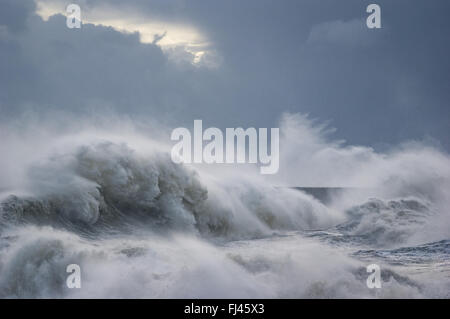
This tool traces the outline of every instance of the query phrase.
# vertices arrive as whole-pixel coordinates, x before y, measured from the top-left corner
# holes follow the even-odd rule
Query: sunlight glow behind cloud
[[[81,4],[82,12],[82,22],[96,25],[100,25],[114,28],[117,31],[124,33],[139,33],[141,43],[150,43],[157,44],[167,54],[169,58],[175,62],[179,62],[186,61],[198,66],[216,67],[220,64],[220,60],[216,52],[211,49],[212,45],[201,31],[191,25],[185,24],[178,24],[171,22],[154,20],[133,11],[122,10],[109,6],[100,6],[84,8]],[[66,3],[59,0],[37,0],[37,14],[46,21],[53,15],[58,14],[67,15],[66,10]]]

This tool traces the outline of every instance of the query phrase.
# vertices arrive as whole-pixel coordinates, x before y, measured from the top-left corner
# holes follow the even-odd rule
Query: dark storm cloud
[[[6,0],[2,0],[0,3],[0,27],[3,26],[7,27],[10,31],[19,31],[24,29],[25,27],[27,17],[36,9],[34,2],[30,1]]]
[[[450,7],[449,1],[376,1],[382,8],[382,30],[370,30],[365,27],[367,1],[177,1],[115,1],[85,0],[81,6],[92,7],[102,3],[114,7],[131,7],[152,19],[193,24],[203,32],[223,59],[219,69],[198,68],[187,65],[174,65],[157,45],[140,43],[137,35],[125,35],[109,28],[86,25],[80,30],[67,30],[63,16],[52,17],[47,23],[31,14],[32,3],[28,1],[1,2],[1,24],[7,24],[11,30],[23,30],[16,34],[0,32],[1,63],[0,85],[5,89],[0,95],[3,114],[16,113],[31,105],[39,109],[52,108],[80,111],[101,106],[111,107],[122,112],[169,118],[178,123],[192,123],[193,118],[203,118],[208,125],[272,127],[282,111],[307,113],[322,120],[329,120],[338,130],[337,135],[353,143],[376,145],[430,136],[436,138],[450,149],[447,139],[450,128],[449,94],[450,80],[449,43],[450,23],[447,18]]]

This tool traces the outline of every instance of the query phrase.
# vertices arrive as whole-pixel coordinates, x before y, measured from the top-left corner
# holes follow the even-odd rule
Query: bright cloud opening
[[[111,27],[120,32],[125,33],[139,33],[141,43],[151,43],[156,44],[175,62],[181,62],[186,61],[198,66],[216,67],[220,64],[220,60],[217,54],[212,48],[212,44],[201,31],[191,25],[157,20],[147,17],[133,11],[124,10],[108,6],[101,5],[94,7],[85,7],[81,6],[82,22],[97,25]],[[37,14],[46,21],[53,15],[60,14],[67,16],[66,7],[67,4],[59,0],[37,0]]]

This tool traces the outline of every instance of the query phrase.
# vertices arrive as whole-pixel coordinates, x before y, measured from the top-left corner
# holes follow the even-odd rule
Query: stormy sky
[[[303,113],[337,128],[335,136],[353,144],[361,144],[379,148],[409,140],[431,140],[449,151],[450,113],[450,18],[450,4],[449,0],[380,1],[347,0],[343,1],[313,0],[274,1],[260,0],[168,0],[146,1],[93,0],[73,1],[45,0],[0,0],[0,122],[7,122],[27,114],[69,113],[74,116],[91,113],[113,112],[139,118],[157,119],[174,127],[192,124],[194,119],[202,119],[205,126],[228,127],[275,127],[283,112]],[[79,29],[69,29],[66,25],[65,8],[70,2],[81,6],[83,26]],[[382,29],[367,29],[365,22],[367,17],[366,8],[372,2],[381,6]]]

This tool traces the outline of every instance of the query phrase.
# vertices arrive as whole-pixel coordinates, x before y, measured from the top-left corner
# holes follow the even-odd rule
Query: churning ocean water
[[[2,190],[0,200],[0,297],[5,298],[356,298],[450,298],[450,241],[448,225],[448,206],[444,206],[446,190],[426,185],[400,184],[401,192],[352,189],[326,189],[278,187],[244,175],[228,177],[173,163],[167,152],[155,151],[145,154],[122,143],[99,141],[72,145],[53,155],[33,158],[19,187]],[[66,266],[77,263],[81,269],[81,289],[68,289]],[[366,283],[368,275],[366,266],[377,263],[381,270],[382,288],[369,289]]]

